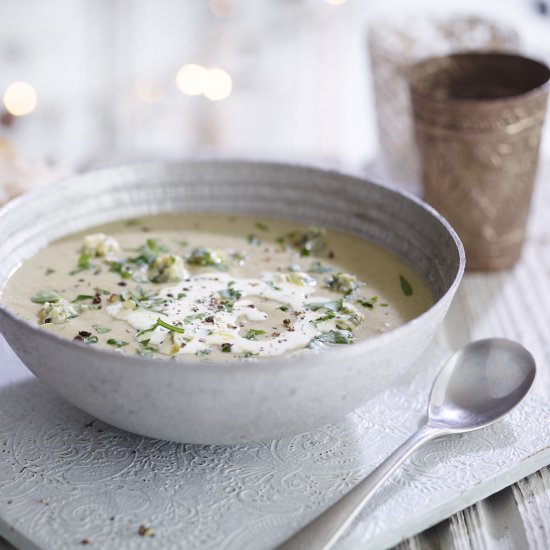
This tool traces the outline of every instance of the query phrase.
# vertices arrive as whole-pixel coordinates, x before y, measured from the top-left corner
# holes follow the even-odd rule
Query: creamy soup
[[[351,345],[355,342],[390,330],[418,316],[432,304],[432,296],[426,284],[414,270],[393,254],[365,239],[334,230],[301,225],[279,220],[223,215],[182,215],[153,216],[107,224],[56,241],[22,264],[5,285],[0,299],[7,308],[44,329],[80,343],[137,355],[171,359],[249,360],[286,354],[311,353],[330,346]]]

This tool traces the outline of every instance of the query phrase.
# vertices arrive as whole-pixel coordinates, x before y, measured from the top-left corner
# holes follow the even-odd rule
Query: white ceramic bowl
[[[428,345],[446,313],[461,278],[465,263],[462,245],[449,224],[431,208],[415,198],[360,178],[312,168],[276,164],[229,161],[191,161],[174,164],[149,164],[108,169],[69,178],[16,199],[0,210],[0,288],[19,263],[53,240],[90,226],[120,219],[165,212],[232,212],[271,216],[330,226],[368,237],[400,255],[425,277],[434,294],[435,304],[418,318],[388,333],[348,346],[338,347],[316,355],[227,364],[195,362],[187,364],[131,356],[77,344],[50,333],[0,307],[0,331],[30,371],[72,403],[108,423],[147,436],[189,443],[235,443],[303,432],[335,420],[387,389],[415,360]]]

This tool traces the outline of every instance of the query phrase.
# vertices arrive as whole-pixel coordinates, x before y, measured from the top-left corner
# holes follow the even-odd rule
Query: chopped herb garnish
[[[325,249],[326,245],[326,233],[324,229],[319,227],[311,226],[302,231],[295,231],[287,234],[286,237],[279,238],[277,242],[283,243],[288,239],[292,245],[299,250],[301,256],[308,256],[317,254]]]
[[[138,225],[142,222],[138,219],[129,219],[125,221],[125,225],[128,226],[133,226]]]
[[[90,262],[90,255],[83,253],[79,255],[77,263],[77,268],[69,273],[70,275],[74,275],[80,272],[97,267],[96,265]]]
[[[310,343],[307,347],[312,347],[316,344],[320,343],[325,344],[349,344],[353,343],[353,337],[351,333],[349,333],[338,331],[332,330],[328,332],[315,337]]]
[[[370,298],[370,300],[361,299],[357,299],[356,302],[365,307],[369,309],[373,309],[375,304],[378,300],[378,296],[374,296]]]
[[[287,312],[289,310],[289,306],[284,305],[279,307],[276,309],[282,310],[280,311]]]
[[[102,334],[110,332],[112,329],[108,327],[103,326],[98,324],[94,324],[93,327],[96,332],[100,334]]]
[[[334,271],[334,268],[328,266],[324,266],[320,261],[313,261],[308,271],[310,273],[326,273],[332,271]]]
[[[336,313],[333,311],[329,311],[327,314],[314,320],[313,323],[316,325],[323,322],[330,320],[336,317]]]
[[[389,307],[389,303],[382,303],[381,302],[380,307]]]
[[[54,273],[55,273],[56,270],[51,268],[48,268],[45,273],[46,276],[48,276]]]
[[[249,359],[257,356],[260,354],[257,352],[246,351],[241,357],[241,358],[245,359]]]
[[[257,228],[263,231],[268,231],[268,226],[265,224],[261,222],[256,222],[255,225]]]
[[[84,343],[87,344],[94,344],[98,342],[98,337],[94,335],[87,331],[81,330],[83,331],[79,331],[78,335],[74,338],[75,341],[79,341]]]
[[[244,337],[245,338],[251,340],[256,340],[259,335],[265,334],[266,331],[257,329],[249,329],[247,333]]]
[[[207,348],[206,349],[200,350],[195,353],[196,356],[206,356],[210,354],[211,353],[211,349]]]
[[[210,266],[222,271],[227,271],[228,267],[221,256],[216,251],[203,247],[198,247],[193,249],[187,259],[188,264],[203,266],[203,267]]]
[[[83,337],[82,341],[86,344],[93,344],[98,343],[98,337],[94,335],[90,335],[90,336]]]
[[[227,311],[231,312],[236,301],[241,297],[242,293],[239,291],[234,289],[230,283],[227,289],[224,289],[218,292],[220,296],[220,306]]]
[[[399,276],[401,288],[405,296],[410,296],[413,294],[413,290],[411,285],[407,279],[402,275],[400,274]]]
[[[278,291],[282,290],[281,287],[276,286],[274,282],[272,281],[266,281],[266,284],[271,288],[276,291]]]
[[[247,239],[249,243],[255,246],[260,246],[262,243],[261,239],[256,235],[255,234],[252,234],[248,235]]]
[[[113,338],[111,338],[107,340],[107,344],[120,348],[125,346],[129,344],[129,343],[119,339]]]
[[[31,299],[32,302],[40,304],[57,302],[62,298],[57,292],[53,291],[39,291],[32,296]]]
[[[220,347],[222,352],[227,353],[231,352],[232,348],[232,344],[230,343],[222,343]]]
[[[344,298],[343,297],[337,300],[320,303],[312,303],[306,304],[309,309],[313,311],[316,311],[322,308],[336,312],[340,312],[342,310],[344,302]]]
[[[158,327],[162,327],[173,332],[184,334],[185,330],[184,328],[175,326],[168,323],[159,318],[157,318],[156,322],[148,329],[141,330],[135,335],[138,337],[146,333],[154,331]]]
[[[93,300],[94,298],[94,296],[92,295],[88,295],[80,294],[71,302],[75,303],[89,300]]]
[[[182,292],[180,292],[179,294],[178,292],[177,299],[181,299],[186,297],[187,295],[186,293]]]
[[[198,314],[193,314],[186,316],[183,320],[184,324],[188,324],[197,319],[203,319],[206,317],[206,313],[196,313]]]

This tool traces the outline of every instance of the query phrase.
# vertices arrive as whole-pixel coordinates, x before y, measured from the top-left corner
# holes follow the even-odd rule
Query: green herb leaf
[[[72,303],[82,302],[83,301],[91,300],[95,297],[93,295],[89,295],[79,294],[73,301],[72,299]]]
[[[289,310],[289,306],[284,305],[279,307],[276,309],[282,310],[280,311],[287,312]]]
[[[375,304],[378,300],[378,296],[374,296],[370,298],[370,300],[361,299],[357,299],[356,302],[365,307],[369,309],[373,309]]]
[[[90,262],[90,256],[82,252],[79,256],[77,263],[77,268],[69,273],[70,275],[74,275],[78,273],[98,266]]]
[[[220,347],[222,352],[227,353],[231,352],[232,348],[232,344],[230,343],[222,343]]]
[[[53,291],[39,291],[32,296],[31,299],[32,302],[39,304],[58,302],[62,298],[57,292]]]
[[[402,275],[400,274],[399,276],[401,288],[405,296],[410,296],[413,294],[413,290],[411,285],[407,279]]]
[[[45,273],[46,276],[48,276],[54,273],[55,273],[56,270],[51,268],[48,268]]]
[[[94,324],[93,327],[96,332],[100,334],[102,334],[110,332],[112,329],[108,327],[103,326],[98,324]]]
[[[91,336],[84,337],[82,340],[83,343],[88,344],[93,344],[98,343],[98,337],[94,335],[89,335]]]
[[[134,226],[139,224],[140,222],[140,220],[138,219],[129,219],[125,221],[125,225],[128,226]]]
[[[321,303],[312,303],[306,304],[309,309],[313,311],[316,311],[322,308],[336,312],[340,312],[343,307],[344,299],[343,297],[337,300]]]
[[[195,313],[197,314],[193,314],[186,316],[183,320],[184,324],[189,324],[194,320],[200,319],[204,319],[206,317],[206,313]]]
[[[107,340],[107,344],[120,348],[125,346],[129,344],[129,343],[119,339],[113,338],[111,338]]]
[[[338,331],[332,330],[314,338],[307,347],[312,347],[316,344],[349,344],[353,343],[353,337],[351,333],[349,333]]]
[[[251,340],[256,340],[259,335],[265,334],[266,331],[257,329],[249,329],[247,333],[244,337],[245,338]]]
[[[156,322],[148,329],[141,330],[135,335],[138,337],[146,333],[154,331],[158,327],[162,327],[167,329],[173,332],[184,334],[185,330],[184,328],[175,326],[168,323],[159,318],[157,318]]]
[[[257,228],[263,231],[268,231],[268,226],[265,224],[261,222],[256,222],[255,225]]]
[[[256,246],[260,246],[262,243],[261,239],[256,235],[254,234],[250,234],[247,238],[249,244]]]
[[[330,320],[336,317],[336,313],[333,311],[329,311],[327,314],[314,320],[313,322],[316,326],[320,323]]]

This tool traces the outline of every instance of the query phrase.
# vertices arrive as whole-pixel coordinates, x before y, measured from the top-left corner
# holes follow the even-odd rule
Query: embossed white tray
[[[431,380],[448,352],[434,345],[418,362],[407,381],[381,396],[375,403],[348,416],[340,422],[310,433],[275,441],[229,447],[185,445],[147,439],[112,428],[74,408],[34,378],[0,339],[0,534],[21,549],[69,549],[88,541],[90,546],[107,550],[185,548],[261,549],[274,547],[354,485],[410,433],[422,417]],[[413,457],[380,491],[338,547],[345,548],[366,547],[373,549],[387,547],[442,520],[460,509],[501,489],[550,462],[550,404],[533,394],[509,418],[481,431],[431,443]],[[141,524],[155,529],[153,539],[137,534]]]

